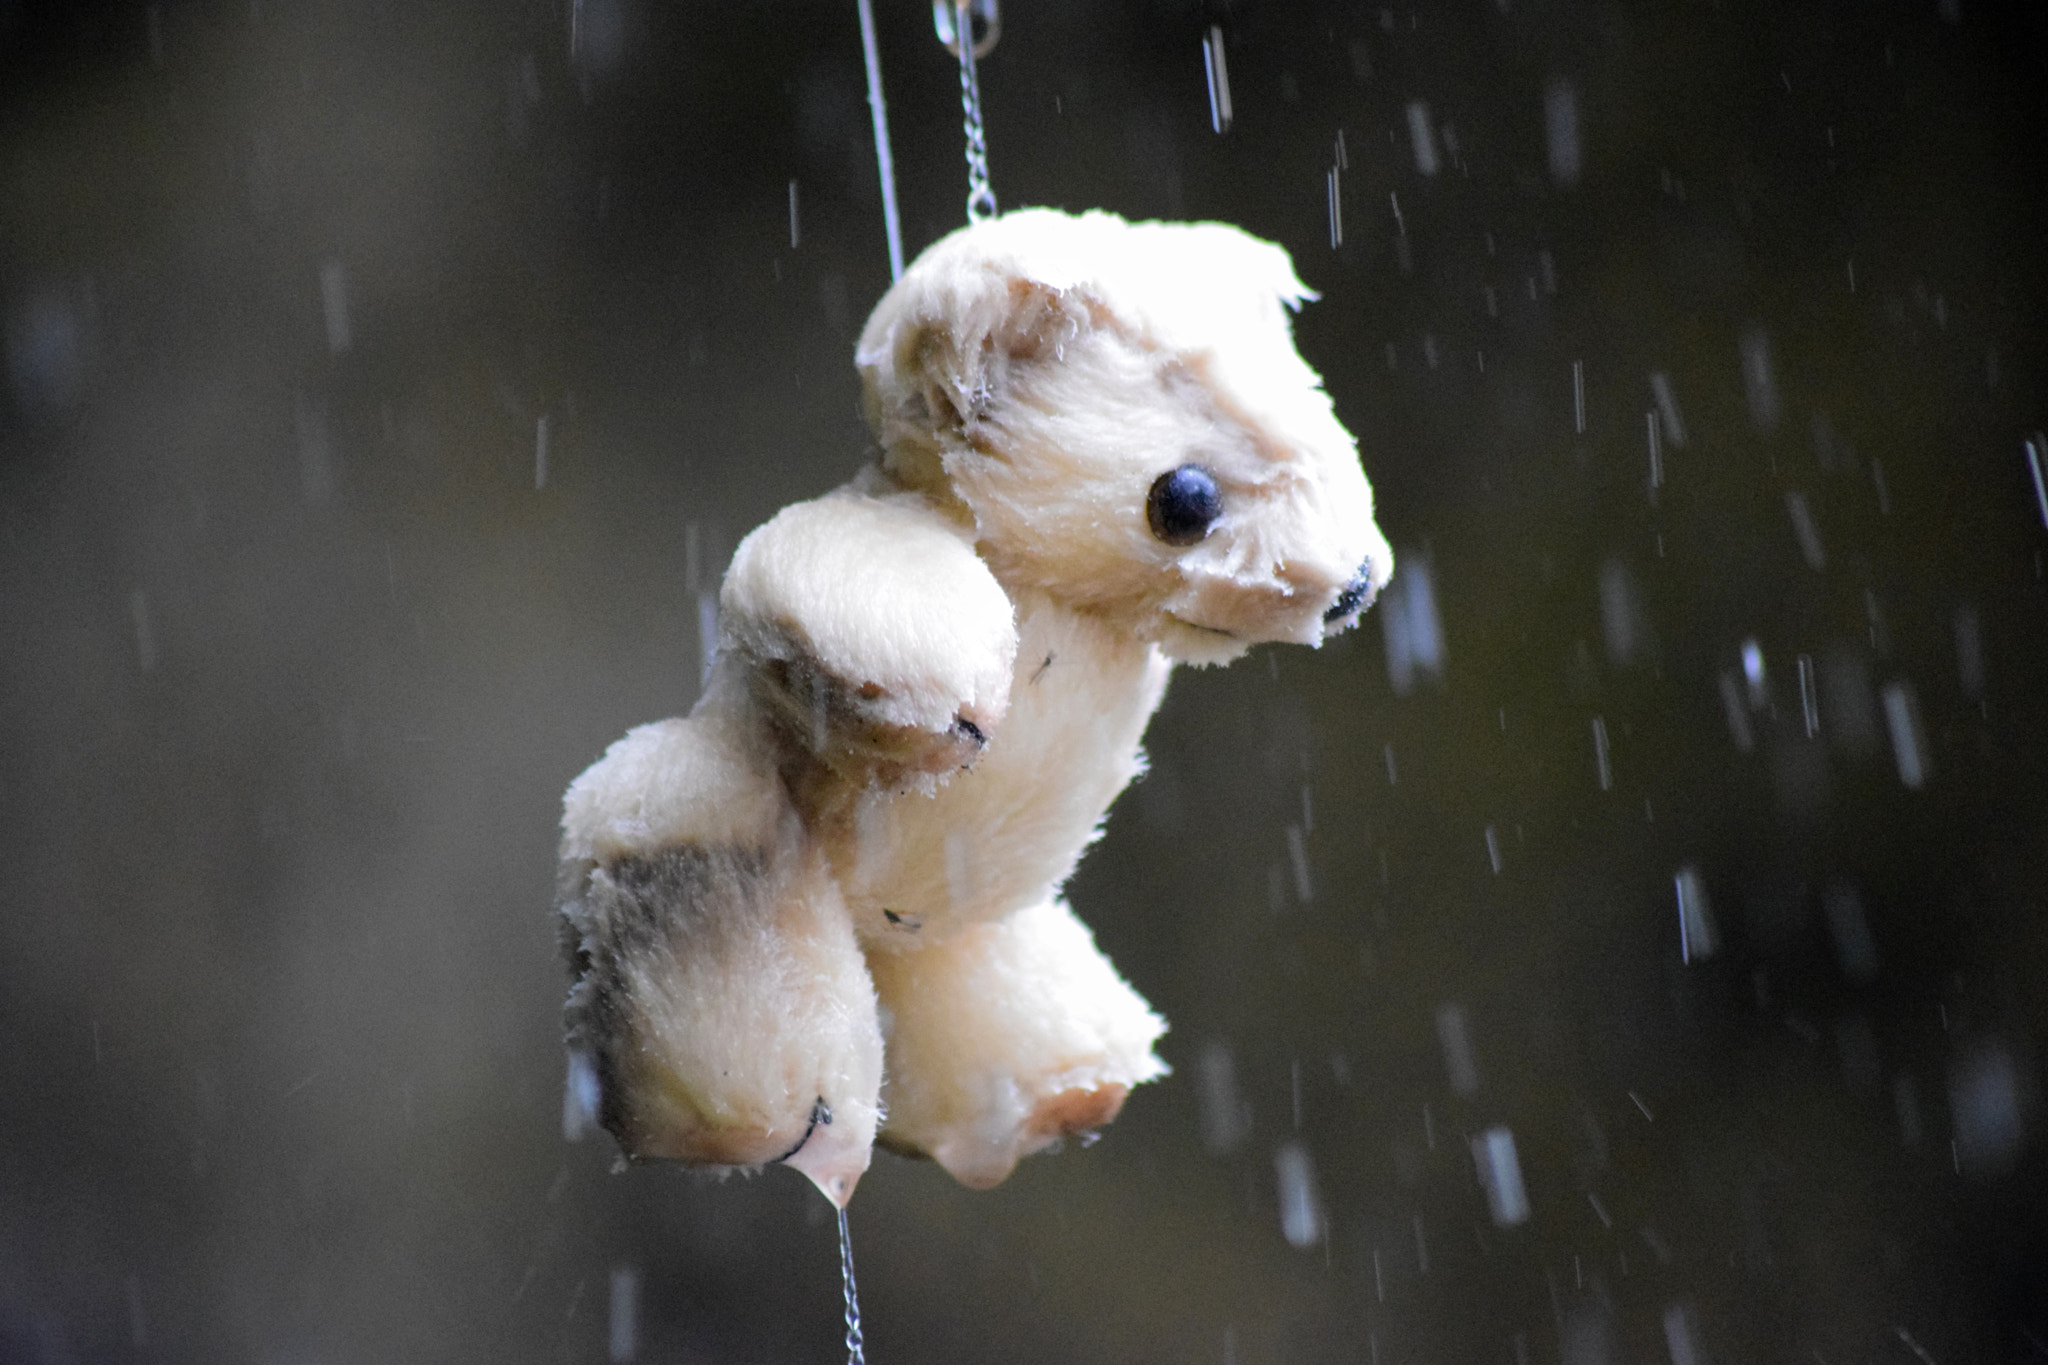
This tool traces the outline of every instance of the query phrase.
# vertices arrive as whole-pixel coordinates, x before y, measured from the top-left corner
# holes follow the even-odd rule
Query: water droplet
[[[1711,956],[1717,947],[1716,926],[1704,883],[1697,868],[1689,864],[1677,871],[1674,880],[1681,935],[1681,959],[1686,963]]]
[[[1228,132],[1233,118],[1232,103],[1222,28],[1217,25],[1211,25],[1205,37],[1203,50],[1213,131],[1219,135]]]
[[[1776,389],[1770,337],[1766,329],[1756,327],[1744,333],[1739,342],[1742,374],[1746,396],[1752,420],[1759,430],[1768,432],[1777,428],[1780,412],[1779,396]]]
[[[1426,177],[1435,176],[1441,168],[1427,103],[1420,100],[1413,100],[1406,106],[1406,115],[1417,172]]]
[[[1472,1148],[1480,1182],[1486,1194],[1490,1214],[1497,1227],[1517,1226],[1530,1218],[1530,1208],[1512,1132],[1503,1125],[1488,1128],[1472,1141]]]
[[[330,258],[319,266],[319,278],[325,331],[331,354],[340,355],[351,349],[353,340],[350,310],[349,285],[346,268],[338,258]]]
[[[1466,1015],[1462,1005],[1447,1002],[1436,1011],[1436,1025],[1450,1087],[1453,1093],[1463,1098],[1477,1093],[1480,1083],[1469,1035]]]
[[[621,1365],[634,1359],[637,1354],[638,1340],[639,1274],[634,1266],[620,1266],[613,1269],[610,1276],[609,1329],[608,1337],[609,1359],[614,1365]]]
[[[1232,1053],[1224,1043],[1212,1041],[1204,1049],[1197,1064],[1204,1146],[1213,1155],[1223,1155],[1234,1149],[1251,1131],[1251,1111],[1239,1096]]]
[[[1917,790],[1924,785],[1929,774],[1930,765],[1916,700],[1908,683],[1895,681],[1885,685],[1881,692],[1882,703],[1901,781],[1907,788]]]
[[[570,1142],[579,1141],[596,1127],[601,1099],[600,1084],[593,1058],[584,1050],[573,1048],[568,1051],[562,1110],[563,1139]]]
[[[1544,98],[1545,129],[1550,171],[1554,179],[1561,185],[1575,184],[1581,176],[1582,160],[1579,116],[1573,86],[1561,77],[1555,77],[1546,86]]]
[[[1279,1194],[1283,1235],[1291,1246],[1302,1249],[1316,1245],[1326,1234],[1325,1221],[1311,1156],[1305,1145],[1298,1141],[1288,1141],[1276,1151],[1274,1161]]]

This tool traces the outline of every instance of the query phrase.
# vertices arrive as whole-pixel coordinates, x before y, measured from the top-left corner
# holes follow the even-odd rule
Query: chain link
[[[977,223],[995,217],[999,209],[990,181],[984,124],[976,65],[976,54],[969,0],[955,0],[953,16],[957,38],[953,45],[959,56],[966,160],[970,188],[965,202],[969,223]]]

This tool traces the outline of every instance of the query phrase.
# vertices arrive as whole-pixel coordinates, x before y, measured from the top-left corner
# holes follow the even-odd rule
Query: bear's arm
[[[721,666],[738,669],[760,710],[792,746],[853,787],[926,785],[972,762],[1006,712],[1017,634],[1012,604],[963,531],[917,494],[874,495],[850,489],[787,508],[742,541],[722,586]]]

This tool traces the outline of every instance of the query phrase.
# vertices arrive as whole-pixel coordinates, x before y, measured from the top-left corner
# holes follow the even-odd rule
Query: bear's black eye
[[[1177,546],[1192,545],[1204,539],[1222,512],[1221,495],[1213,476],[1199,465],[1187,464],[1159,476],[1150,489],[1147,507],[1148,523],[1154,536],[1166,544]]]

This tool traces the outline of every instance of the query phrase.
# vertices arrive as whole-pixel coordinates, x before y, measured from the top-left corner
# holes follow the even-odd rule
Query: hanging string
[[[933,0],[934,23],[941,41],[959,58],[963,117],[969,185],[966,207],[970,224],[996,217],[999,208],[991,186],[976,61],[992,49],[1000,33],[995,0]],[[978,40],[974,37],[973,18],[978,15],[984,22],[984,35]]]
[[[849,1365],[866,1365],[856,1283],[854,1273],[847,1213],[843,1205],[838,1211],[843,1289],[846,1327],[845,1344],[848,1354]]]
[[[875,145],[877,156],[892,281],[900,278],[903,268],[901,233],[877,42],[871,0],[857,0]]]

